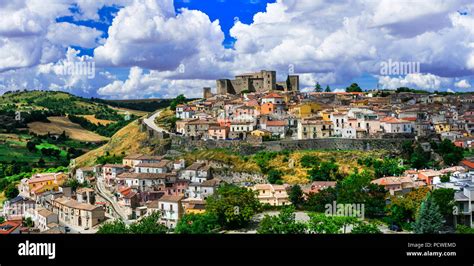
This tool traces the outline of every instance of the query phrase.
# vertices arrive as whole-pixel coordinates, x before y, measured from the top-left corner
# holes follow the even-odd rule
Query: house
[[[473,161],[469,159],[464,159],[466,160],[462,160],[460,163],[460,165],[465,167],[469,170],[474,170],[474,161]]]
[[[284,102],[284,97],[276,93],[270,93],[262,97],[262,104],[270,103],[275,104],[283,104]]]
[[[281,137],[279,138],[284,138],[286,133],[287,127],[287,122],[282,120],[267,120],[266,122],[261,124],[261,128],[270,132],[274,135]]]
[[[413,123],[414,122],[398,119],[394,117],[386,117],[382,119],[381,118],[380,123],[381,127],[385,133],[412,133],[414,132]]]
[[[318,193],[322,190],[329,188],[333,188],[336,186],[336,182],[334,181],[315,181],[311,183],[309,187],[305,187],[303,188],[303,192],[306,194],[314,193]]]
[[[342,136],[342,132],[341,130],[345,127],[348,120],[347,113],[339,112],[335,112],[331,114],[330,115],[330,119],[333,125],[333,132],[335,136]]]
[[[195,115],[195,111],[190,107],[186,105],[177,105],[176,110],[176,117],[182,119],[187,119],[191,118]]]
[[[182,171],[181,176],[182,179],[190,180],[192,182],[201,183],[206,180],[211,179],[211,167],[205,162],[200,162],[198,161],[189,166],[184,170]]]
[[[190,180],[182,179],[177,179],[171,182],[167,182],[165,185],[165,194],[168,195],[185,195],[191,181]]]
[[[327,138],[332,136],[332,122],[328,121],[324,121],[320,119],[316,118],[312,118],[308,119],[303,119],[298,121],[297,130],[297,139],[310,139],[323,138]]]
[[[58,215],[44,208],[40,208],[35,210],[36,215],[35,216],[33,220],[35,224],[35,228],[36,227],[41,231],[45,231],[51,228],[51,224],[57,224],[59,223],[58,219]]]
[[[240,133],[249,132],[253,131],[255,129],[255,125],[253,122],[249,122],[233,121],[232,123],[231,121],[230,132],[236,132]]]
[[[267,130],[261,129],[257,129],[251,132],[252,137],[253,136],[258,137],[270,137],[272,134],[273,133]]]
[[[138,164],[134,166],[135,173],[165,173],[172,169],[173,167],[173,162],[169,160],[162,160],[162,161],[151,163],[145,163],[143,162]]]
[[[385,177],[374,180],[370,183],[382,186],[388,191],[389,191],[390,195],[403,194],[408,192],[418,187],[426,185],[422,182],[418,182],[411,179],[410,177],[406,176],[401,176],[399,177],[395,176],[391,176],[389,177]]]
[[[6,221],[0,224],[0,234],[4,235],[9,234],[20,234],[20,230],[22,223],[22,221],[20,220],[12,220],[10,221]]]
[[[211,126],[213,127],[209,127],[208,134],[209,139],[221,140],[225,140],[227,137],[229,132],[229,128],[224,126]]]
[[[190,183],[187,190],[186,191],[186,195],[188,198],[205,200],[206,198],[214,193],[219,185],[220,185],[221,181],[217,179],[210,179],[212,180],[207,180],[200,183],[196,182],[192,183]]]
[[[119,186],[123,186],[133,188],[139,192],[143,192],[149,190],[164,190],[166,181],[172,181],[176,178],[176,174],[170,173],[132,173],[126,172],[128,173],[123,173],[118,176],[115,183]]]
[[[8,220],[14,220],[19,219],[21,220],[29,210],[33,210],[36,209],[36,203],[35,201],[25,197],[21,196],[20,196],[15,197],[15,198],[5,201],[3,205],[3,217],[4,217]]]
[[[93,167],[81,167],[83,168],[79,168],[76,170],[75,177],[78,182],[82,184],[89,178],[94,176],[95,174],[95,168]]]
[[[107,185],[112,185],[118,175],[128,170],[129,168],[128,166],[121,164],[104,164],[102,168],[103,173],[102,174],[102,178],[105,180]]]
[[[456,208],[454,214],[456,218],[456,222],[459,224],[463,224],[472,228],[474,227],[473,218],[473,212],[474,188],[474,184],[471,182],[461,189],[463,190],[455,192],[454,199]]]
[[[318,104],[314,102],[303,102],[305,103],[298,104],[291,107],[290,108],[290,113],[291,113],[300,119],[307,118],[314,115],[315,114],[319,111],[321,110],[321,106]]]
[[[41,173],[39,174],[34,174],[31,178],[27,179],[22,179],[18,188],[19,190],[19,194],[25,197],[30,197],[34,199],[40,194],[49,191],[56,191],[60,188],[58,187],[63,184],[67,177],[66,173]]]
[[[194,199],[187,198],[182,200],[182,203],[185,214],[200,214],[205,213],[206,204],[206,200]]]
[[[162,214],[160,218],[159,222],[169,228],[175,228],[179,220],[184,213],[182,205],[182,201],[185,196],[179,195],[180,196],[171,195],[173,196],[165,195],[158,200],[158,209]]]
[[[83,187],[85,188],[78,188],[76,191],[76,198],[79,203],[82,203],[95,204],[96,200],[95,195],[95,190],[91,188],[87,188]]]
[[[61,198],[54,199],[52,203],[53,212],[57,214],[59,219],[59,222],[64,223],[72,227],[75,227],[84,230],[89,229],[97,225],[105,220],[105,209],[101,206],[96,206],[91,204],[85,203],[80,203],[75,200],[63,197],[59,197]]]
[[[252,187],[252,190],[256,191],[258,200],[263,204],[268,204],[272,206],[282,206],[286,205],[291,204],[287,191],[288,186],[286,185],[261,184],[257,184]]]
[[[439,171],[429,169],[427,170],[422,170],[418,171],[418,180],[424,181],[427,185],[431,185],[435,184],[440,183],[440,177],[444,174]]]
[[[269,102],[265,103],[263,103],[260,107],[260,115],[282,115],[286,113],[284,104],[277,104]]]
[[[122,162],[123,165],[128,167],[131,168],[135,167],[137,164],[144,163],[159,163],[162,159],[163,161],[163,156],[144,155],[142,154],[134,154],[124,157],[124,158]]]

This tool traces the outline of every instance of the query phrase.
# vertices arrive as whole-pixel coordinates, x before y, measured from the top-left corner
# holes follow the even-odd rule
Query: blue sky
[[[64,90],[85,96],[112,98],[169,97],[184,93],[191,97],[200,95],[202,86],[215,87],[215,78],[231,78],[238,73],[270,69],[277,71],[281,80],[292,71],[300,76],[302,89],[310,89],[316,82],[340,91],[354,81],[366,89],[383,88],[392,89],[402,86],[430,90],[470,91],[474,82],[474,32],[473,3],[467,0],[399,1],[340,1],[282,0],[276,1],[254,0],[164,0],[148,1],[118,0],[76,1],[46,0],[40,4],[22,0],[6,5],[0,4],[0,43],[0,93],[16,89],[41,89]],[[381,66],[388,61],[402,63],[413,62],[421,64],[421,69],[415,72],[381,74]],[[77,74],[67,74],[67,65],[80,62],[93,62],[95,66],[93,78]],[[18,17],[24,18],[20,24],[11,24]]]

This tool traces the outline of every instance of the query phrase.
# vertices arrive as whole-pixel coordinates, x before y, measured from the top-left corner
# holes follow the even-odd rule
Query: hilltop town
[[[395,91],[376,90],[363,92],[355,83],[342,92],[335,92],[316,84],[314,90],[301,92],[298,75],[288,75],[285,81],[277,82],[275,70],[237,75],[234,80],[222,79],[216,81],[216,94],[209,88],[203,88],[203,99],[181,101],[166,110],[159,110],[135,121],[151,140],[169,140],[167,148],[150,154],[132,153],[109,155],[104,162],[83,166],[70,165],[67,171],[33,174],[17,183],[18,195],[7,200],[3,205],[1,233],[103,233],[121,221],[124,228],[137,226],[146,219],[158,214],[156,221],[162,227],[160,232],[193,233],[223,232],[280,233],[268,224],[277,223],[287,211],[296,214],[292,220],[284,222],[301,226],[296,232],[337,233],[361,232],[368,233],[395,233],[402,230],[412,232],[417,230],[418,212],[422,202],[433,199],[439,205],[440,231],[469,230],[472,226],[472,213],[468,208],[472,203],[474,161],[471,157],[474,123],[474,94],[431,93],[401,88]],[[311,227],[313,223],[323,221],[321,217],[333,203],[357,211],[356,219],[343,220],[352,228],[347,232],[341,228],[330,232]],[[192,226],[193,222],[206,224],[207,231],[200,231]],[[167,125],[160,123],[164,112],[168,112]],[[344,213],[333,218],[354,216]],[[409,207],[405,201],[415,202]],[[213,155],[204,157],[205,151]]]

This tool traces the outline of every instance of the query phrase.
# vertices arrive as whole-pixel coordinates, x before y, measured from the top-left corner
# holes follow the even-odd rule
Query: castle
[[[221,95],[226,94],[239,94],[245,91],[252,92],[262,92],[275,90],[288,91],[299,91],[299,75],[288,75],[286,81],[280,82],[276,82],[276,71],[271,71],[261,70],[260,72],[250,73],[245,74],[237,75],[234,80],[226,79],[222,79],[216,80],[217,86],[217,94]]]

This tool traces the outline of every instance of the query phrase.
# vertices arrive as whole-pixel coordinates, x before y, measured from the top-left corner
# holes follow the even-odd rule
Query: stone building
[[[238,75],[233,80],[227,79],[220,79],[216,81],[217,85],[217,94],[223,95],[228,93],[231,94],[239,94],[244,91],[253,92],[262,92],[274,90],[291,91],[299,91],[299,76],[295,75],[289,75],[285,81],[281,82],[276,82],[276,71],[271,71],[261,70],[260,72],[250,73]]]

